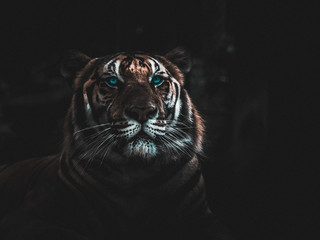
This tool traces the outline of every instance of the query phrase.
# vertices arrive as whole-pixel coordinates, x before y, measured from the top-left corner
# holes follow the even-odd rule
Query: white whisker
[[[73,133],[74,135],[78,133],[83,131],[88,130],[95,128],[102,127],[100,126],[112,125],[109,123],[104,123],[106,124],[101,124],[92,126],[78,130]]]

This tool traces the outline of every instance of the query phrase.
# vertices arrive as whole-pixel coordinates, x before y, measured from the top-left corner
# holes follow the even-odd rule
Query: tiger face
[[[192,153],[201,151],[203,124],[187,93],[183,87],[184,77],[182,72],[177,65],[165,57],[148,55],[139,53],[120,53],[110,57],[90,59],[82,55],[82,59],[88,62],[82,64],[83,68],[76,75],[74,85],[75,91],[69,117],[69,130],[72,134],[75,146],[82,155],[93,156],[100,159],[110,159],[114,152],[126,159],[137,159],[141,161],[150,161],[154,159],[175,159],[185,155],[192,155]]]

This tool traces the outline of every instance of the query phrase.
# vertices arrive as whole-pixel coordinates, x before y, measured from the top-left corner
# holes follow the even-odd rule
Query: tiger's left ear
[[[63,77],[67,79],[71,84],[72,85],[75,78],[78,72],[80,72],[88,63],[91,59],[91,58],[77,50],[68,50],[62,60],[61,63],[60,67],[60,71]]]
[[[192,61],[190,56],[183,48],[179,47],[177,48],[176,48],[167,53],[164,57],[170,61],[178,67],[181,71],[181,72],[186,73],[190,72],[192,65]]]

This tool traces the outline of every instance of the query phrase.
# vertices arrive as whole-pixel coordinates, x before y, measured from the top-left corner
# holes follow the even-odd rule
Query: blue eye
[[[151,81],[152,84],[156,87],[157,87],[163,84],[164,80],[162,77],[158,76],[154,76]]]
[[[110,77],[106,79],[105,82],[109,87],[116,88],[118,87],[118,79],[115,77]]]

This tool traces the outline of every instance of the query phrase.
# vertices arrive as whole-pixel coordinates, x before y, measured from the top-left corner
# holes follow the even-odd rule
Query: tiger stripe
[[[159,224],[157,219],[166,219],[168,226],[177,226],[182,222],[189,222],[193,224],[210,213],[206,197],[205,185],[198,157],[202,150],[203,123],[188,94],[183,87],[183,76],[177,67],[162,57],[145,55],[140,53],[120,54],[114,56],[110,59],[106,58],[96,66],[94,75],[100,76],[100,80],[109,76],[115,76],[120,81],[119,87],[115,89],[103,88],[98,91],[89,86],[94,82],[83,79],[77,82],[83,82],[83,96],[78,96],[89,109],[85,119],[81,119],[80,130],[77,135],[81,142],[77,138],[72,140],[61,161],[60,176],[65,182],[90,195],[88,201],[97,206],[103,205],[103,213],[108,213],[120,227],[119,229],[130,228],[130,225],[154,227]],[[128,117],[126,109],[134,104],[140,107],[146,103],[157,106],[157,113],[144,123],[138,122],[132,114]],[[160,76],[165,79],[163,84],[159,87],[151,87],[153,76]],[[109,125],[98,127],[101,123],[99,115],[106,111],[104,119]],[[74,112],[72,121],[77,125],[77,112]],[[86,141],[93,134],[97,134],[96,140]],[[145,133],[142,138],[138,138],[141,131]],[[73,109],[81,108],[81,105],[74,105]],[[89,101],[89,95],[93,100],[96,96],[97,101]],[[123,144],[128,144],[127,148],[122,149]],[[82,73],[83,77],[91,74]],[[145,135],[151,138],[145,140]],[[134,224],[130,219],[136,219]],[[75,131],[71,126],[70,131]],[[94,123],[90,121],[93,117]]]

